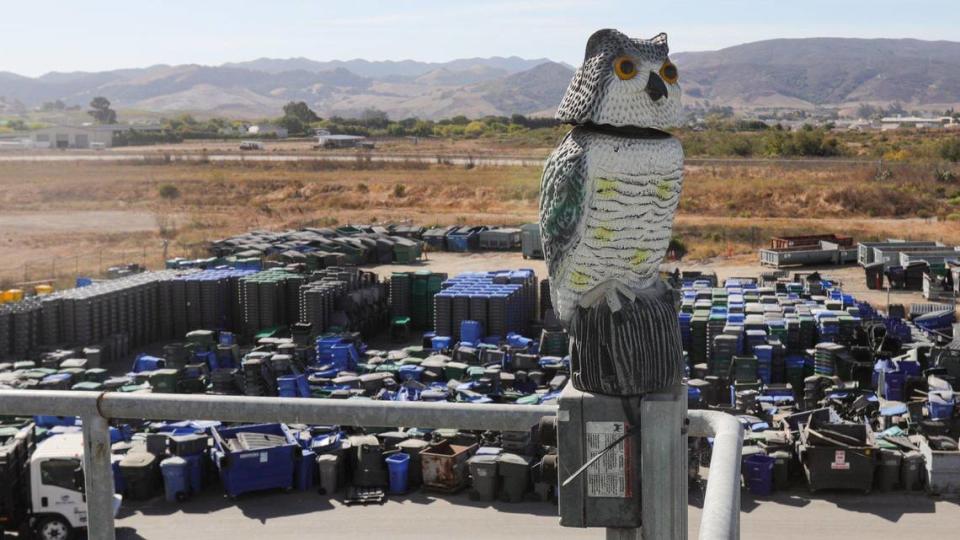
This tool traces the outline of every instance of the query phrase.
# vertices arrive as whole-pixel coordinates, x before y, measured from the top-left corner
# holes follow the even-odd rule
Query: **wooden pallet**
[[[343,503],[348,506],[356,504],[361,504],[365,506],[371,504],[383,504],[386,499],[386,493],[382,488],[370,487],[354,487],[352,486],[347,489],[347,493]]]

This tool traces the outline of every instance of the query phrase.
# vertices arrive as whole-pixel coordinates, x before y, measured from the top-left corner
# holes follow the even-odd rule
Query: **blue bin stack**
[[[753,348],[753,351],[757,359],[757,373],[759,377],[764,384],[771,384],[772,380],[772,367],[773,347],[769,345],[758,345]]]
[[[463,341],[473,343],[492,341],[503,341],[510,332],[523,334],[530,329],[529,321],[536,318],[538,283],[535,273],[531,270],[518,271],[472,272],[457,275],[443,282],[443,289],[434,296],[434,332],[441,337],[451,337],[453,342]],[[479,337],[473,334],[466,337],[461,335],[463,321],[475,321],[481,325],[483,333]]]
[[[279,397],[310,397],[310,391],[307,379],[304,374],[296,373],[297,374],[282,376],[277,378],[278,394]]]

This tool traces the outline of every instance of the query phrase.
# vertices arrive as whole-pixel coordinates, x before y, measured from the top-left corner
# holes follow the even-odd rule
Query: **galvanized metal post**
[[[642,537],[640,528],[606,528],[606,540],[640,540]]]
[[[114,485],[111,458],[111,449],[109,427],[107,420],[98,415],[91,415],[82,416],[82,426],[84,450],[83,454],[85,486],[85,494],[87,506],[88,532],[86,537],[90,540],[115,540],[113,503]]]
[[[688,413],[689,425],[689,435],[697,437],[714,437],[714,442],[709,470],[708,482],[704,499],[699,536],[700,540],[737,540],[740,536],[740,522],[739,518],[741,485],[740,476],[743,428],[735,417],[718,411],[693,410]]]
[[[687,540],[687,458],[688,454],[686,420],[687,408],[686,385],[678,385],[664,391],[646,395],[641,403],[641,435],[642,523],[642,538],[649,540]]]

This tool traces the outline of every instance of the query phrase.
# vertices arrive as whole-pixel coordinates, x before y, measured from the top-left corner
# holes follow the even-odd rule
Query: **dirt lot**
[[[60,277],[65,280],[77,273],[97,273],[107,266],[127,261],[161,265],[165,250],[168,256],[204,257],[207,241],[257,228],[279,229],[359,223],[383,223],[516,225],[536,220],[540,172],[539,167],[483,167],[415,162],[326,161],[310,162],[169,162],[159,159],[147,162],[0,162],[0,285]],[[863,240],[896,237],[960,243],[960,212],[953,211],[960,198],[957,188],[931,180],[923,165],[900,166],[892,180],[876,181],[874,166],[820,162],[779,164],[734,161],[689,165],[674,233],[688,251],[687,262],[746,256],[752,260],[771,235],[837,232]],[[517,155],[528,149],[508,150],[488,141],[426,141],[416,144],[402,138],[377,151],[389,155],[416,152],[502,156]],[[276,142],[281,153],[316,155],[307,141]],[[201,151],[206,144],[228,145],[233,143],[204,141],[175,145],[180,152]],[[162,155],[164,148],[137,148]]]

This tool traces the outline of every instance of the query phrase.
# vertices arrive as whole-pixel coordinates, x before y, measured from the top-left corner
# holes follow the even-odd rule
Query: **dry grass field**
[[[410,222],[425,225],[461,223],[512,225],[536,220],[540,169],[532,167],[482,167],[358,161],[354,162],[194,163],[1,162],[0,171],[0,278],[17,279],[24,263],[81,256],[72,263],[78,269],[97,270],[104,262],[92,254],[104,250],[135,262],[160,263],[164,239],[169,243],[168,255],[200,256],[206,241],[256,228],[276,229],[364,222]],[[776,164],[732,162],[688,166],[676,231],[695,259],[751,254],[773,234],[846,233],[862,240],[898,236],[960,242],[960,186],[935,179],[932,165],[901,165],[880,181],[873,165]],[[45,263],[39,262],[41,269],[25,276],[41,279]]]

